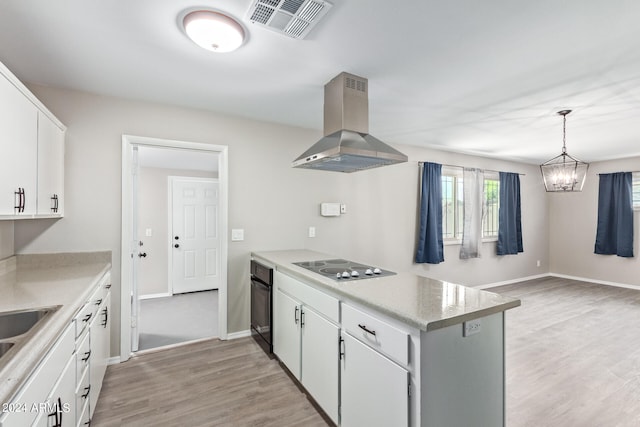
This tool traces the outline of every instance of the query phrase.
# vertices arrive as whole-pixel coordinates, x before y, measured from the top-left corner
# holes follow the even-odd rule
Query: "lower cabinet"
[[[373,426],[407,426],[409,421],[409,372],[403,368],[365,344],[343,331],[341,335],[342,343],[341,368],[341,426],[346,427]]]
[[[338,425],[339,420],[338,407],[339,368],[338,357],[339,326],[326,318],[334,316],[333,311],[334,304],[336,315],[339,308],[337,300],[325,294],[317,295],[317,291],[294,279],[276,272],[275,282],[296,296],[290,295],[278,288],[275,292],[274,297],[274,352],[291,373],[302,385],[329,417]],[[327,317],[320,311],[327,306]]]
[[[111,322],[110,303],[111,295],[108,291],[99,307],[97,314],[90,327],[90,335],[91,349],[92,353],[89,373],[90,377],[90,402],[89,407],[90,413],[90,417],[93,417],[97,402],[100,393],[110,354],[110,336]]]
[[[33,425],[42,426],[75,426],[75,405],[74,388],[75,378],[74,329],[71,324],[65,330],[51,350],[47,353],[33,373],[24,384],[13,400],[3,409],[3,413],[0,417],[0,427],[21,427]]]
[[[338,350],[339,334],[339,327],[333,324],[322,317],[311,308],[303,306],[301,314],[302,346],[301,363],[302,361],[301,383],[334,422],[338,423],[339,416],[338,412],[339,402],[337,393],[339,382]]]

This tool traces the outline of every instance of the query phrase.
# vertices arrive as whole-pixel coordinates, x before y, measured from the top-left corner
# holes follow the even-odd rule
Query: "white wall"
[[[546,196],[538,166],[521,164],[414,147],[396,145],[398,149],[409,156],[408,163],[360,172],[348,175],[348,186],[339,193],[343,196],[326,200],[316,199],[318,203],[333,201],[347,204],[347,214],[337,218],[315,218],[318,237],[307,245],[315,249],[334,253],[363,262],[374,263],[392,270],[413,271],[417,274],[470,286],[494,283],[542,274],[549,272],[547,229],[548,221]],[[522,222],[524,252],[518,255],[496,256],[496,242],[484,243],[480,259],[459,260],[459,245],[445,245],[445,262],[436,265],[424,264],[414,264],[416,239],[418,224],[419,161],[428,161],[457,166],[477,167],[492,170],[521,173]],[[313,175],[328,172],[308,171]],[[536,266],[539,259],[542,266]]]
[[[0,221],[0,260],[14,255],[14,221]]]
[[[244,242],[229,242],[228,277],[228,329],[230,333],[249,329],[249,257],[251,251],[304,248],[380,265],[393,270],[412,270],[419,274],[470,285],[512,280],[548,271],[547,202],[537,167],[408,146],[398,146],[411,158],[409,163],[350,174],[344,174],[291,168],[289,163],[321,136],[319,131],[282,126],[202,111],[106,97],[34,85],[30,88],[67,127],[65,194],[65,218],[58,221],[22,221],[15,225],[15,252],[25,253],[111,250],[113,254],[114,302],[120,300],[121,136],[125,134],[225,145],[229,146],[229,228],[244,228]],[[413,265],[415,243],[418,185],[418,160],[525,173],[522,184],[524,255],[495,257],[495,243],[486,244],[483,259],[462,261],[457,258],[458,246],[447,246],[444,263],[433,266]],[[329,201],[347,203],[348,213],[340,218],[324,218],[319,215],[319,203]],[[119,307],[114,307],[113,353],[119,353]],[[317,238],[307,238],[308,226],[317,227]],[[535,260],[542,260],[542,267],[535,268]]]
[[[640,156],[629,159],[592,163],[589,168],[587,178],[582,192],[570,194],[550,194],[550,256],[551,262],[550,269],[552,273],[622,284],[640,286],[640,240],[639,236],[640,222],[640,211],[634,211],[634,258],[626,258],[610,255],[595,255],[594,250],[597,222],[599,173],[608,173],[640,170]]]

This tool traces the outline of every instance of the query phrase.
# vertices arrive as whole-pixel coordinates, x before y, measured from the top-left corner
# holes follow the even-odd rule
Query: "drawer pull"
[[[358,323],[358,327],[368,333],[372,335],[376,336],[376,332],[373,330],[368,329],[365,325],[359,324]]]
[[[91,350],[88,350],[90,351],[84,353],[85,355],[86,356],[80,359],[84,362],[87,362],[89,359],[91,354]]]
[[[83,322],[87,322],[91,319],[92,315],[92,313],[90,313],[86,315],[85,316],[82,320]]]
[[[94,304],[98,306],[102,303],[102,299],[98,299]]]
[[[91,387],[90,385],[86,387],[83,389],[87,392],[86,393],[81,395],[82,398],[85,399],[89,396]]]

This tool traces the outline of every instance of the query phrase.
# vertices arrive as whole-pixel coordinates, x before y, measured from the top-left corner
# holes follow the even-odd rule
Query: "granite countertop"
[[[0,369],[0,403],[9,402],[20,386],[55,342],[67,326],[71,324],[73,317],[88,299],[102,277],[111,267],[111,252],[93,252],[85,253],[20,255],[0,261],[0,312],[54,306],[61,307],[47,319],[45,324],[8,360],[3,360]]]
[[[274,251],[255,252],[251,255],[277,266],[278,270],[325,289],[345,298],[369,307],[423,331],[430,331],[504,311],[521,305],[520,300],[483,290],[472,288],[402,272],[395,275],[346,282],[330,279],[293,264],[295,262],[314,261],[337,258],[334,256],[307,250],[290,250],[286,251]],[[363,260],[351,260],[359,263]]]

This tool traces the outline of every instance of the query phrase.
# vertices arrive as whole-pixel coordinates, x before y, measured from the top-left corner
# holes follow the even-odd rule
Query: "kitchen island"
[[[24,421],[9,421],[8,417],[16,418],[26,413],[34,418],[37,414],[20,400],[15,400],[16,396],[29,382],[33,383],[33,374],[42,371],[42,362],[47,358],[52,359],[51,354],[63,339],[72,344],[61,357],[65,365],[74,352],[74,338],[85,338],[88,347],[88,331],[81,334],[80,327],[75,327],[75,318],[82,311],[83,316],[93,313],[84,322],[87,326],[100,317],[98,308],[108,307],[108,299],[103,300],[110,287],[111,252],[106,252],[17,255],[0,261],[0,312],[8,312],[45,307],[55,308],[41,326],[20,337],[23,341],[0,359],[0,401],[5,409],[0,414],[0,425],[18,425]],[[102,291],[100,305],[88,302],[99,286],[106,288]],[[94,366],[104,365],[105,360],[97,361],[96,341],[93,348],[94,356]],[[74,362],[69,375],[75,385],[76,369]],[[108,359],[108,343],[105,343],[104,352]],[[102,320],[104,325],[108,323],[106,311]],[[52,366],[52,369],[62,370],[63,366]],[[45,404],[45,398],[33,403]],[[76,418],[74,412],[65,419]],[[100,387],[94,386],[96,394]],[[83,365],[79,363],[79,374]],[[43,393],[47,390],[36,390]]]
[[[453,426],[469,425],[493,427],[504,425],[504,311],[521,305],[519,300],[480,290],[402,272],[390,276],[340,280],[323,276],[293,263],[327,260],[337,257],[307,250],[253,252],[253,258],[274,268],[273,315],[274,353],[332,420],[340,426],[365,425]]]

